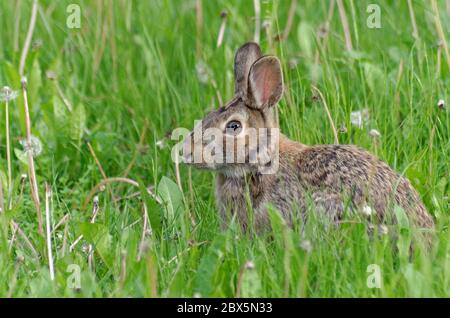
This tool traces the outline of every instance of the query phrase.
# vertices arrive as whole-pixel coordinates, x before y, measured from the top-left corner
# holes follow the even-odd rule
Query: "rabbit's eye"
[[[227,133],[237,134],[241,131],[242,127],[241,123],[239,121],[233,120],[229,122],[228,122],[226,126],[226,129]]]

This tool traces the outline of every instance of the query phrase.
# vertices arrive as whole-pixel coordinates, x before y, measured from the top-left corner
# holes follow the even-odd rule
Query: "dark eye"
[[[241,131],[242,127],[241,122],[240,122],[236,120],[231,120],[233,121],[228,122],[226,126],[226,129],[227,133],[237,134]]]

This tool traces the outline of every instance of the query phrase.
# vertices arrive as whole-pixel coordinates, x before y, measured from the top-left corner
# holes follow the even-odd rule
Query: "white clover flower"
[[[0,91],[0,101],[3,102],[8,102],[17,98],[19,94],[19,92],[13,90],[7,86],[4,86]]]
[[[355,126],[359,128],[362,128],[365,122],[366,123],[369,119],[369,110],[366,108],[363,109],[358,111],[352,112],[351,113],[350,117],[351,123]]]
[[[20,143],[23,147],[25,152],[31,151],[34,158],[38,156],[42,153],[43,147],[42,143],[38,137],[32,135],[31,138],[31,145],[28,145],[27,140],[26,138],[20,140]]]
[[[387,235],[388,233],[388,227],[385,225],[379,225],[379,233],[383,235]]]
[[[245,269],[250,270],[254,269],[255,268],[255,264],[251,261],[247,261],[245,264]]]
[[[311,252],[313,248],[311,242],[308,240],[303,240],[300,244],[300,248],[307,252],[308,253],[310,253]]]
[[[362,209],[362,214],[364,214],[366,216],[371,216],[373,212],[372,208],[371,207],[366,205],[366,207],[365,205]]]
[[[371,129],[369,133],[370,136],[374,138],[379,138],[381,135],[379,131],[375,129]]]

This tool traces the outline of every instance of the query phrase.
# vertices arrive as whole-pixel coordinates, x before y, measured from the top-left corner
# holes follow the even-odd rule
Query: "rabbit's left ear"
[[[276,56],[264,56],[259,59],[251,66],[248,79],[248,95],[252,108],[261,109],[268,108],[275,105],[279,101],[282,96],[283,90],[283,76],[280,62]]]
[[[262,55],[261,50],[258,44],[252,42],[248,42],[242,46],[238,49],[235,55],[234,69],[235,81],[235,94],[245,98],[248,88],[248,79],[250,67],[254,64],[255,61],[259,59]]]

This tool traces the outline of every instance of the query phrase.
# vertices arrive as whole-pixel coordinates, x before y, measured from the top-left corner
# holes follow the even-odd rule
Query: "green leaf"
[[[397,225],[400,230],[403,229],[409,229],[410,227],[409,220],[407,215],[402,207],[396,205],[394,208],[394,213],[397,221]]]
[[[74,110],[71,115],[70,126],[70,137],[71,139],[76,141],[80,141],[83,135],[84,130],[86,126],[86,116],[85,109],[83,105],[84,104],[78,104],[78,105]]]
[[[168,224],[173,224],[177,215],[183,211],[183,196],[176,183],[169,178],[165,176],[163,176],[158,186],[158,193],[162,200],[165,207],[166,213],[166,217],[168,221]]]
[[[22,164],[23,163],[27,168],[29,162],[28,155],[23,151],[17,148],[14,148],[14,152],[16,156]]]
[[[79,231],[87,242],[92,245],[104,262],[108,267],[112,267],[113,263],[113,258],[110,247],[111,247],[112,236],[109,233],[107,226],[97,223],[79,223],[78,225]]]
[[[210,297],[214,290],[216,286],[214,280],[215,275],[220,269],[220,265],[223,259],[226,252],[227,237],[224,233],[216,237],[206,252],[201,259],[197,272],[194,290],[199,293],[203,297]]]
[[[58,131],[62,131],[67,132],[67,125],[69,118],[67,109],[60,98],[58,96],[54,95],[52,99],[53,109],[53,115],[55,123],[55,127],[56,126]]]
[[[152,231],[153,232],[157,235],[161,234],[162,224],[162,219],[161,208],[157,203],[154,198],[149,195],[146,188],[142,185],[144,184],[141,180],[139,183],[140,187],[141,197],[144,198],[145,203],[146,203],[149,221]]]
[[[19,116],[19,121],[22,135],[25,135],[26,131],[26,127],[24,107],[24,100],[22,96],[21,87],[21,81],[19,73],[16,67],[12,64],[8,62],[2,62],[2,66],[3,66],[7,75],[8,80],[8,84],[11,88],[16,89],[20,91],[20,95],[17,99],[17,105]]]
[[[31,71],[30,76],[28,79],[27,83],[29,98],[29,102],[30,112],[32,112],[33,106],[38,104],[41,95],[42,79],[41,69],[37,58],[35,59],[34,59]]]
[[[377,66],[371,63],[366,62],[364,63],[363,64],[364,72],[367,84],[372,91],[373,92],[379,92],[379,91],[386,80],[385,76],[382,70]]]

